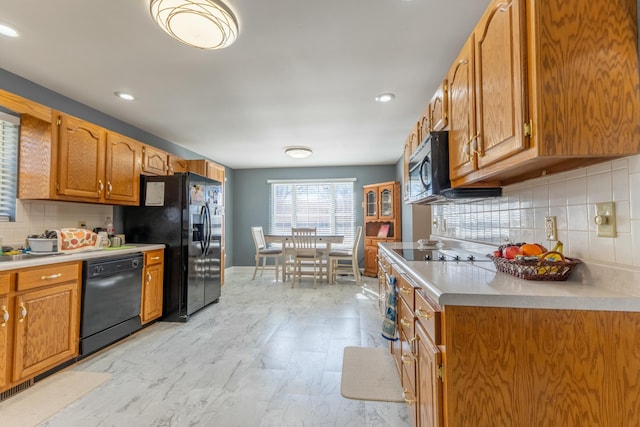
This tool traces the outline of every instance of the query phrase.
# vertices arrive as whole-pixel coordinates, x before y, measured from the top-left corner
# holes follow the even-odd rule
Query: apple
[[[512,246],[506,246],[502,251],[502,256],[507,259],[514,259],[516,255],[522,254],[520,247],[515,245],[510,245]]]
[[[495,257],[502,257],[502,251],[500,250],[496,250],[494,251],[493,251],[492,255]]]

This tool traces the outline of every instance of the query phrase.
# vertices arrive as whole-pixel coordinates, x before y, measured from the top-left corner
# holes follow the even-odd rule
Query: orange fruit
[[[535,244],[528,244],[526,243],[522,245],[521,244],[520,249],[523,255],[528,256],[535,256],[539,255],[543,253],[543,251],[540,246],[541,245]]]

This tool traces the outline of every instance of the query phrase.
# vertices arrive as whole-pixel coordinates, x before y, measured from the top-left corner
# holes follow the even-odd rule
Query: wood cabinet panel
[[[429,104],[429,113],[431,117],[430,122],[431,126],[430,130],[437,131],[445,130],[448,125],[448,83],[445,78],[438,87]],[[420,138],[424,140],[425,134]]]
[[[104,177],[105,165],[105,149],[106,133],[104,129],[98,126],[71,116],[59,114],[57,119],[58,135],[57,190],[57,195],[79,198],[85,200],[98,201],[102,198],[105,187]]]
[[[147,145],[143,145],[142,152],[142,174],[147,175],[158,175],[160,176],[167,175],[169,171],[169,154],[166,152],[157,148]]]
[[[163,290],[164,268],[164,250],[146,251],[144,255],[145,268],[143,274],[142,298],[141,313],[141,320],[143,324],[147,323],[162,316],[163,312]]]
[[[0,294],[0,390],[9,383],[9,374],[8,367],[10,363],[9,334],[9,330],[12,324],[11,314],[9,310],[9,296]]]
[[[79,280],[80,274],[80,270],[79,263],[56,264],[39,267],[23,270],[18,272],[16,282],[16,291],[22,291],[72,281]]]
[[[55,163],[56,154],[53,146],[51,116],[48,121],[24,113],[21,117],[18,172],[18,199],[40,199],[55,198],[56,190],[55,185],[56,181],[55,176],[51,171]]]
[[[449,151],[450,177],[452,181],[465,176],[476,169],[477,161],[475,156],[471,155],[471,144],[476,134],[474,84],[474,37],[472,33],[448,72],[447,79],[449,83]]]
[[[123,202],[128,202],[132,204],[137,204],[139,200],[141,164],[141,144],[137,141],[119,134],[112,132],[107,133],[106,154],[106,165],[105,176],[106,180],[105,199],[112,202],[118,201]]]
[[[189,161],[180,157],[170,154],[169,155],[169,174],[179,173],[184,172],[189,172]]]
[[[25,293],[15,296],[15,308],[16,318],[13,381],[17,381],[35,375],[77,355],[79,331],[79,316],[78,283],[74,282]]]
[[[440,427],[443,425],[442,378],[440,374],[442,363],[442,359],[441,354],[437,346],[433,344],[427,332],[423,329],[421,325],[417,323],[416,327],[417,345],[417,393],[418,405],[417,409],[418,425],[421,427]]]
[[[640,393],[640,358],[637,353],[640,346],[640,313],[564,310],[498,308],[445,306],[447,355],[445,366],[445,389],[447,404],[447,425],[463,426],[517,425],[524,427],[546,425],[587,425],[610,426],[634,425],[640,417],[637,397]]]
[[[477,153],[478,168],[482,168],[528,148],[528,138],[524,134],[524,125],[529,114],[524,101],[527,92],[526,75],[524,21],[524,0],[513,0],[508,2],[500,1],[492,4],[476,28],[475,35],[475,64],[476,128],[477,138],[472,144],[471,149]]]

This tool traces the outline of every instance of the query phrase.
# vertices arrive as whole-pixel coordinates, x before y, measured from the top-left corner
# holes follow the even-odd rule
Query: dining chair
[[[358,226],[356,230],[354,242],[351,249],[343,250],[333,250],[328,254],[329,284],[336,284],[336,278],[338,273],[350,275],[353,275],[358,285],[360,284],[361,278],[358,261],[358,250],[359,244],[362,234],[362,226]]]
[[[252,226],[251,231],[256,250],[255,259],[256,264],[255,267],[252,280],[255,278],[258,268],[261,267],[261,272],[260,274],[261,278],[265,269],[275,269],[275,277],[277,282],[279,279],[279,260],[283,253],[282,249],[278,248],[271,248],[266,245],[262,226]],[[274,266],[267,266],[267,262],[268,258],[274,258]],[[284,279],[284,271],[283,273],[283,281]],[[260,266],[260,261],[262,262]]]
[[[292,236],[294,253],[293,257],[294,261],[294,267],[292,285],[292,289],[296,283],[296,279],[301,279],[303,272],[303,266],[307,266],[312,265],[313,269],[314,287],[315,289],[318,275],[322,278],[322,251],[317,249],[317,232],[316,228],[292,228]]]

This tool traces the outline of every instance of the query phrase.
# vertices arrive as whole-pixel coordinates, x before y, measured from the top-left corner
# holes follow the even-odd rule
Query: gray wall
[[[269,187],[266,180],[287,179],[320,179],[343,178],[356,178],[354,200],[356,225],[363,225],[364,219],[364,212],[362,207],[363,197],[363,185],[396,180],[395,165],[374,166],[332,167],[298,168],[246,169],[234,170],[234,221],[233,234],[235,242],[233,255],[234,265],[243,266],[254,265],[255,248],[250,232],[250,226],[262,226],[266,232],[269,226],[269,207],[268,203]],[[362,266],[364,257],[363,242],[361,241],[359,252],[359,259]]]

